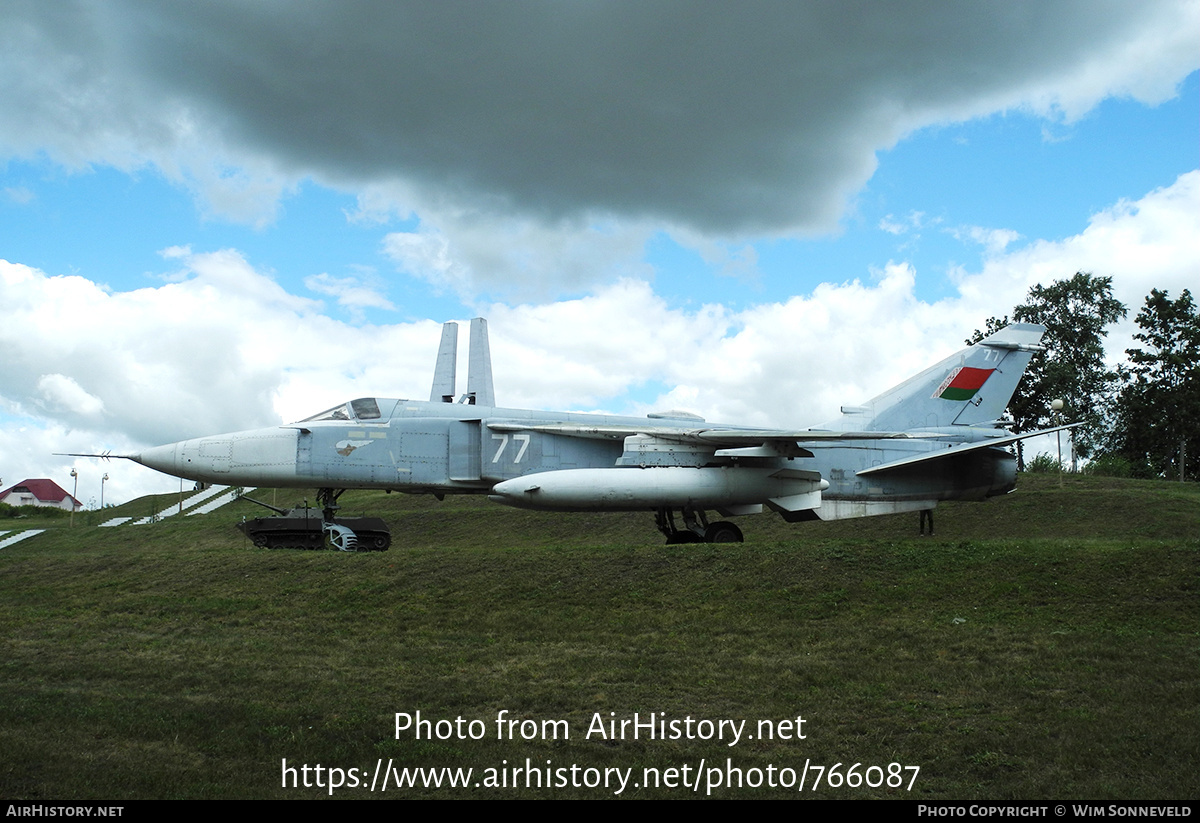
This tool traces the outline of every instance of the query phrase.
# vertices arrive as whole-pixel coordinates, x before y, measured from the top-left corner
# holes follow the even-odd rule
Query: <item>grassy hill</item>
[[[335,797],[612,797],[624,772],[624,797],[883,797],[917,799],[1178,799],[1196,796],[1200,759],[1200,487],[1194,484],[1023,475],[1019,492],[988,503],[939,506],[936,537],[917,537],[917,515],[790,526],[772,514],[740,519],[747,543],[664,547],[649,514],[543,514],[510,509],[479,500],[348,492],[342,514],[382,515],[393,528],[391,552],[355,554],[255,549],[233,525],[265,511],[247,502],[145,526],[95,527],[114,515],[143,516],[171,505],[170,495],[68,520],[18,521],[48,531],[0,552],[0,798],[37,800],[155,798],[302,798],[327,796],[330,766],[343,770]],[[469,787],[368,789],[380,763],[385,768],[473,768]],[[593,723],[634,719],[676,723],[677,739],[586,736]],[[746,721],[740,740],[704,739],[699,737],[720,720]],[[443,725],[396,734],[396,715],[417,713]],[[306,494],[268,490],[256,496],[288,506]],[[499,712],[518,723],[497,739]]]

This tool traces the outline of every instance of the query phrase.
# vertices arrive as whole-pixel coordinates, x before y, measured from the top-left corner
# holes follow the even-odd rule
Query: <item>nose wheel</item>
[[[390,532],[385,522],[377,518],[343,518],[340,523],[334,518],[338,509],[337,500],[345,490],[323,488],[318,490],[318,501],[322,511],[321,530],[326,548],[347,552],[370,551],[386,551],[392,542]]]
[[[334,523],[324,523],[323,528],[326,542],[329,547],[340,551],[349,552],[357,551],[358,542],[355,533],[347,527]]]
[[[708,522],[703,510],[687,508],[681,510],[682,528],[677,525],[674,510],[663,508],[656,511],[656,526],[666,537],[666,545],[707,542],[707,543],[740,543],[745,541],[739,526],[727,521]]]
[[[357,550],[357,538],[353,530],[334,521],[335,514],[338,508],[337,500],[345,490],[336,490],[329,488],[323,488],[318,490],[317,498],[322,510],[322,529],[325,539],[325,543],[328,548],[346,552],[353,552]]]

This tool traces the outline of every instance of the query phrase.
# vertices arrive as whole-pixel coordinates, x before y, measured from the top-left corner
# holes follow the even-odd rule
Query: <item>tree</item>
[[[1125,306],[1112,296],[1112,277],[1095,277],[1091,273],[1079,272],[1069,279],[1056,281],[1049,286],[1035,285],[1029,291],[1026,303],[1015,307],[1012,314],[1014,321],[1042,324],[1047,328],[1042,343],[1044,350],[1036,353],[1008,408],[1017,433],[1048,427],[1060,422],[1051,409],[1052,400],[1064,399],[1063,422],[1082,422],[1086,424],[1074,432],[1075,451],[1084,456],[1088,455],[1101,439],[1106,411],[1110,407],[1119,378],[1116,372],[1105,365],[1103,343],[1107,327],[1127,314]],[[1023,457],[1018,443],[1019,466]]]
[[[1007,315],[1002,318],[990,317],[985,321],[985,329],[981,331],[977,329],[973,331],[972,335],[965,341],[967,345],[972,346],[1011,323]]]
[[[1129,365],[1120,371],[1125,384],[1120,394],[1115,429],[1115,450],[1127,458],[1136,469],[1146,467],[1152,475],[1184,478],[1189,474],[1194,478],[1200,468],[1200,347],[1200,312],[1186,288],[1177,300],[1171,301],[1167,292],[1153,289],[1136,319],[1141,331],[1133,337],[1144,345],[1127,351]]]

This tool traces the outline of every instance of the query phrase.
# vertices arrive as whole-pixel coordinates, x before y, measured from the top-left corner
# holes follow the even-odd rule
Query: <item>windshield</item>
[[[377,401],[373,398],[361,398],[350,402],[350,405],[356,418],[360,420],[372,420],[380,418],[380,410]]]
[[[378,420],[381,416],[378,402],[373,398],[360,398],[347,403],[343,403],[312,416],[298,422],[306,422],[342,420]]]
[[[327,410],[303,419],[298,422],[310,422],[328,420],[347,420],[351,419],[347,407],[344,403]]]

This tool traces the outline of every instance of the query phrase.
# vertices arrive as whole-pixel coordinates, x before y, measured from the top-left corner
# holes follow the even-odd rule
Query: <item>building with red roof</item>
[[[68,511],[75,510],[82,510],[82,504],[51,479],[29,479],[0,492],[0,503],[16,506],[30,505],[61,508]]]

